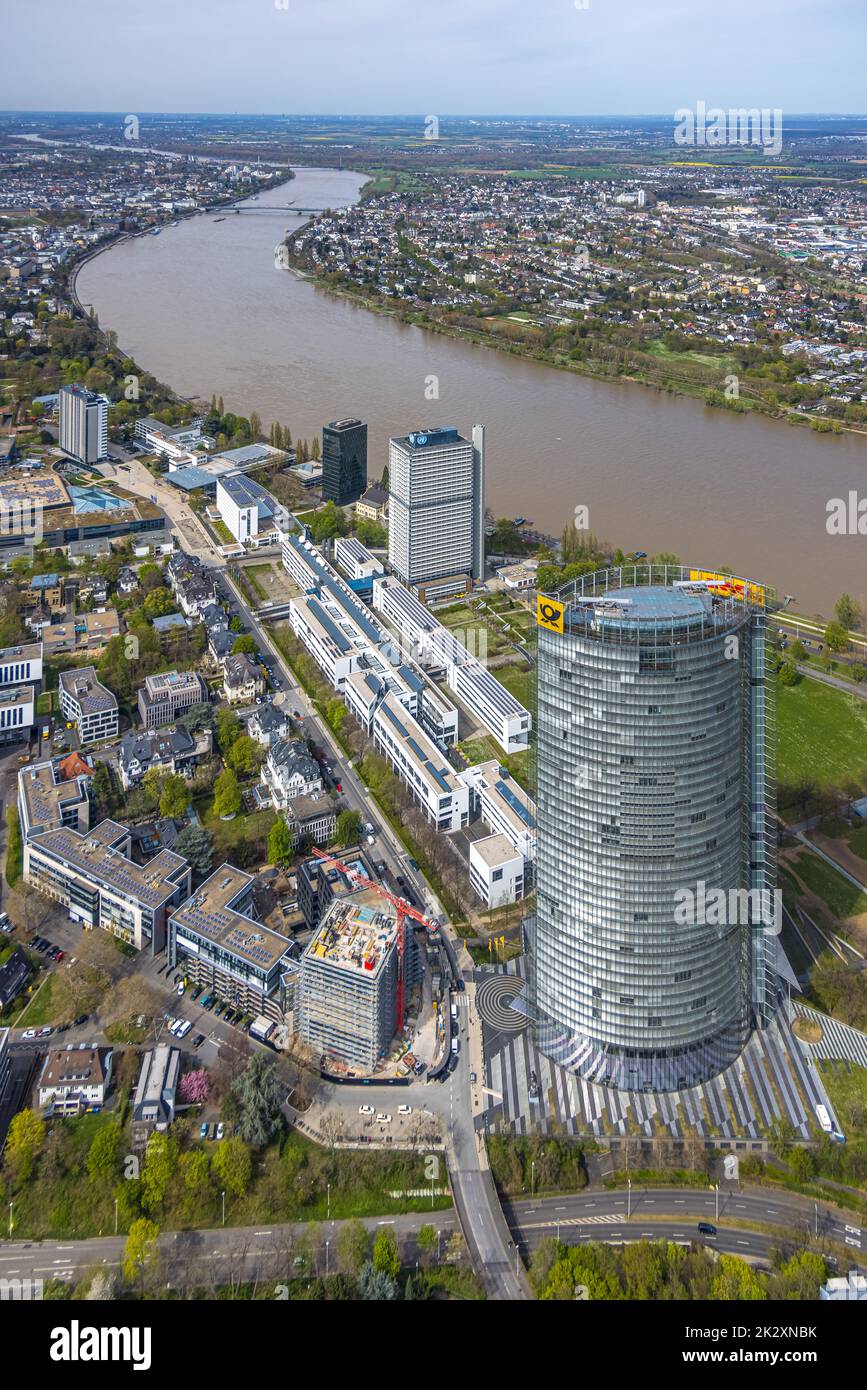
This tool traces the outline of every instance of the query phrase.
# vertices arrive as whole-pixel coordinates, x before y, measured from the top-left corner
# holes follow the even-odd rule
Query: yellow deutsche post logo
[[[562,634],[564,630],[564,620],[565,608],[564,604],[541,595],[537,595],[537,624],[551,631]]]

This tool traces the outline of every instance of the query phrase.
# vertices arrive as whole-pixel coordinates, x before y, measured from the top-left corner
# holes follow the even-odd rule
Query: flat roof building
[[[371,890],[362,890],[332,903],[301,958],[299,1000],[300,1032],[304,1042],[327,1060],[370,1074],[389,1052],[396,1024],[398,970],[397,923],[392,909]]]
[[[22,767],[18,773],[18,807],[22,838],[38,837],[51,830],[67,827],[83,834],[89,829],[91,806],[91,773],[81,773],[64,780],[62,762],[47,761]]]
[[[365,490],[367,485],[367,424],[358,419],[348,419],[329,423],[322,428],[322,496],[342,507],[355,502]]]
[[[163,850],[142,866],[131,861],[131,833],[128,828],[108,819],[84,834],[65,826],[24,841],[24,879],[46,896],[64,904],[71,917],[87,927],[104,929],[136,948],[158,954],[166,943],[166,915],[189,894],[191,872],[186,860],[169,850]]]
[[[150,730],[175,722],[178,716],[196,704],[208,702],[208,688],[202,677],[194,672],[169,671],[148,676],[138,694],[138,708],[143,727]]]
[[[469,817],[469,791],[451,767],[446,757],[392,694],[386,694],[377,708],[373,720],[373,736],[375,745],[407,787],[431,824],[438,830],[451,831],[467,825]]]
[[[59,441],[61,449],[84,464],[94,463],[106,457],[108,452],[108,416],[109,402],[107,397],[90,391],[80,385],[63,385],[59,391]]]
[[[389,441],[389,563],[402,582],[423,598],[431,599],[466,590],[484,577],[484,426],[474,425],[470,442],[453,427],[419,430]]]
[[[671,1091],[699,1084],[734,1063],[754,1028],[768,1025],[778,1005],[773,904],[775,879],[774,684],[766,669],[766,628],[774,595],[751,581],[673,565],[635,564],[584,575],[551,596],[551,625],[538,627],[538,782],[537,909],[528,929],[530,968],[528,1002],[543,1050],[588,1079],[626,1090]]]
[[[114,694],[100,683],[93,665],[61,672],[59,679],[59,696],[61,712],[66,720],[75,723],[82,746],[117,736],[119,724],[118,706]]]
[[[224,864],[173,911],[169,920],[167,951],[171,968],[182,962],[187,975],[206,991],[250,1014],[266,1016],[281,1024],[285,1019],[281,980],[292,952],[292,943],[254,918],[253,877],[232,865]]]

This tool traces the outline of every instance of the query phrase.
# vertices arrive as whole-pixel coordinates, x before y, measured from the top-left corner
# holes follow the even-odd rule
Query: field
[[[711,369],[718,369],[722,375],[737,368],[736,359],[730,355],[716,355],[704,354],[692,351],[677,351],[670,349],[661,341],[655,340],[646,344],[644,350],[663,361],[670,363],[689,363]]]
[[[778,776],[781,792],[781,806],[786,804],[786,791],[807,778],[821,788],[841,784],[854,778],[862,788],[867,787],[867,702],[806,678],[794,687],[778,686]]]
[[[867,897],[845,878],[822,859],[806,850],[789,863],[803,883],[825,903],[832,914],[840,921],[867,912]]]

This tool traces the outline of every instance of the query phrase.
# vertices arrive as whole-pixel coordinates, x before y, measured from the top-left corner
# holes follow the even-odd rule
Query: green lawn
[[[53,998],[54,978],[49,975],[42,986],[28,1005],[23,1015],[19,1018],[17,1027],[35,1027],[54,1023],[57,1006]]]
[[[268,833],[275,818],[275,813],[271,808],[250,814],[242,811],[232,821],[223,821],[213,812],[213,800],[210,796],[195,804],[204,828],[213,836],[215,846],[214,859],[215,866],[226,860],[234,863],[234,853],[239,844],[258,845],[262,848],[263,856]]]
[[[867,702],[805,677],[797,686],[786,687],[778,683],[778,778],[781,788],[793,787],[806,778],[823,787],[854,778],[867,788]]]
[[[803,882],[826,903],[832,914],[840,920],[867,912],[867,895],[861,892],[842,875],[817,856],[805,850],[791,864]]]
[[[679,362],[691,363],[707,368],[718,369],[721,374],[733,369],[737,364],[736,359],[729,354],[721,355],[704,354],[690,350],[678,351],[669,349],[660,339],[645,343],[644,351],[665,361],[674,363]]]
[[[516,664],[493,669],[491,673],[521,704],[532,711],[535,706],[535,673],[525,667]]]
[[[822,1080],[847,1139],[867,1139],[867,1070],[853,1065],[849,1071],[842,1063],[824,1063],[822,1070]]]

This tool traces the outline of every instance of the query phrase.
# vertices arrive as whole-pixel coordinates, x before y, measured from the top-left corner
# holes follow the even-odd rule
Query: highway
[[[569,1246],[588,1241],[615,1242],[662,1239],[695,1243],[766,1263],[773,1248],[788,1239],[799,1242],[815,1230],[814,1202],[788,1194],[755,1189],[720,1194],[720,1216],[715,1222],[715,1196],[713,1192],[663,1188],[631,1192],[632,1218],[625,1217],[629,1196],[623,1191],[555,1195],[506,1204],[509,1237],[523,1264],[543,1238],[557,1237]],[[299,1242],[309,1231],[308,1223],[264,1224],[260,1226],[163,1233],[159,1241],[166,1281],[174,1285],[198,1282],[208,1286],[237,1283],[242,1279],[282,1279],[299,1275]],[[125,1237],[105,1235],[86,1240],[0,1241],[0,1278],[58,1278],[73,1281],[98,1266],[119,1268]],[[453,1209],[365,1219],[363,1223],[372,1236],[383,1227],[394,1230],[406,1264],[419,1256],[415,1238],[422,1225],[431,1224],[439,1234],[441,1258],[445,1253],[448,1237],[459,1228],[458,1216]],[[857,1230],[857,1220],[820,1203],[819,1238],[859,1259],[857,1250],[844,1244],[849,1226]],[[311,1253],[315,1273],[322,1274],[336,1270],[336,1243],[342,1221],[319,1222],[318,1248]],[[522,1267],[517,1276],[510,1260],[509,1280],[501,1270],[492,1278],[480,1271],[489,1297],[516,1299],[529,1296]],[[699,1236],[698,1219],[717,1224],[717,1237]],[[750,1230],[750,1224],[775,1228],[773,1232]]]

